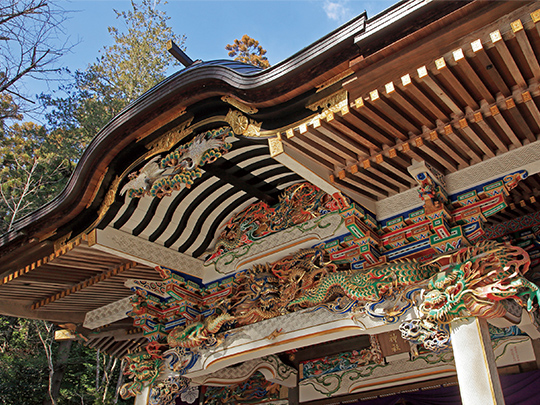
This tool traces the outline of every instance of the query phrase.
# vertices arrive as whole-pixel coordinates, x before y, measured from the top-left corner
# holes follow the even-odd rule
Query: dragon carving
[[[148,350],[125,355],[126,365],[123,371],[124,375],[133,380],[121,386],[120,394],[123,399],[134,397],[138,394],[140,394],[144,386],[150,385],[155,381],[159,374],[163,365],[163,358],[154,351]]]
[[[400,327],[402,337],[434,351],[448,347],[450,336],[448,325],[454,320],[467,317],[497,318],[505,316],[506,309],[501,301],[512,298],[529,311],[533,309],[534,297],[540,302],[540,288],[522,276],[528,271],[530,260],[528,255],[522,248],[491,242],[487,242],[475,246],[462,249],[453,254],[437,258],[431,263],[439,263],[444,270],[430,278],[419,308],[423,316],[419,319],[403,323]]]
[[[331,263],[324,263],[324,251],[320,249],[305,249],[270,264],[258,265],[247,271],[237,274],[235,281],[237,287],[231,301],[231,311],[234,315],[239,325],[245,325],[282,315],[288,312],[287,305],[293,299],[304,289],[312,288],[320,278],[336,270],[336,265]]]
[[[167,337],[167,342],[170,348],[179,347],[193,349],[197,348],[203,345],[206,341],[215,339],[215,334],[227,323],[234,321],[234,317],[227,313],[223,313],[223,314],[207,318],[203,321],[194,322],[186,326],[177,327],[170,332]]]
[[[268,235],[321,216],[325,214],[339,209],[339,205],[333,197],[310,183],[305,182],[289,186],[280,196],[278,204],[271,207],[264,202],[258,202],[249,206],[231,218],[224,226],[223,230],[217,240],[215,247],[206,260],[207,262],[211,262],[221,255],[227,252],[251,243]]]
[[[417,261],[404,261],[381,265],[365,270],[336,271],[325,275],[310,288],[306,290],[299,296],[289,302],[288,307],[311,307],[328,301],[338,295],[344,295],[354,301],[375,302],[386,296],[390,296],[408,286],[424,281],[439,271],[438,265],[424,264]]]
[[[534,298],[540,301],[540,290],[536,285],[522,276],[528,271],[530,260],[528,255],[522,248],[490,242],[480,245],[463,249],[451,255],[441,257],[435,260],[441,262],[448,262],[446,269],[430,279],[420,309],[428,321],[439,323],[450,323],[453,319],[473,316],[487,318],[503,317],[506,311],[501,301],[512,298],[531,312]],[[522,297],[527,297],[525,304]]]

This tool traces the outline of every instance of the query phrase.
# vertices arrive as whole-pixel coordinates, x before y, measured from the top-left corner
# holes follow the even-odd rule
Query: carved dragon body
[[[336,265],[329,263],[323,263],[324,251],[319,249],[303,249],[296,253],[270,264],[262,265],[257,265],[248,271],[239,274],[235,281],[238,287],[232,299],[232,312],[235,316],[239,325],[245,325],[282,315],[288,312],[286,306],[292,300],[303,290],[313,287],[318,280],[336,269]]]
[[[120,394],[124,400],[125,399],[140,394],[144,386],[152,384],[156,379],[163,365],[163,361],[160,357],[148,352],[143,351],[124,356],[127,363],[123,371],[124,375],[133,380],[123,385],[120,390]]]
[[[416,261],[402,262],[382,265],[366,270],[333,272],[323,276],[315,285],[290,302],[288,306],[310,307],[328,301],[335,295],[344,295],[353,300],[371,302],[377,301],[383,296],[405,287],[425,280],[439,271],[439,267],[435,265],[423,264]]]
[[[173,329],[167,336],[167,342],[170,347],[196,348],[202,345],[212,335],[218,332],[223,325],[236,319],[228,313],[224,313],[207,319],[203,322],[199,321],[191,324]]]

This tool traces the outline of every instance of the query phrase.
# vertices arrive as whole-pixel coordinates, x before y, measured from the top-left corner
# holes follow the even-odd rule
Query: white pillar
[[[140,395],[139,393],[135,398],[134,405],[148,405],[149,403],[150,387],[149,385],[142,388]]]
[[[451,338],[461,398],[464,405],[504,405],[504,399],[497,370],[489,333],[487,322],[483,319],[472,317],[451,322]]]

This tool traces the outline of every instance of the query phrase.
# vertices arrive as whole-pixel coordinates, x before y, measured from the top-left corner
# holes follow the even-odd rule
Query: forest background
[[[98,58],[83,68],[69,69],[62,60],[80,45],[70,39],[65,30],[71,12],[61,7],[67,4],[45,0],[4,0],[0,5],[0,234],[9,231],[15,221],[50,201],[61,192],[69,179],[83,151],[102,127],[132,101],[182,66],[167,53],[166,44],[171,39],[185,51],[186,37],[174,32],[159,0],[135,0],[121,3],[122,9],[114,10],[116,23],[107,30],[113,44],[101,48]],[[54,341],[55,325],[46,322],[0,316],[0,405],[23,404],[92,404],[133,403],[119,398],[117,389],[122,385],[121,361],[70,340]],[[270,65],[265,51],[254,38],[244,35],[228,45],[221,43],[230,57],[265,68]],[[346,7],[348,0],[325,1],[320,3],[328,17],[336,25],[357,14]],[[391,2],[377,2],[374,11],[378,12]],[[373,8],[373,2],[363,2],[359,7]],[[314,33],[316,39],[331,30],[324,26],[322,34]],[[250,7],[247,2],[239,2],[245,7]],[[213,41],[227,41],[221,37]]]

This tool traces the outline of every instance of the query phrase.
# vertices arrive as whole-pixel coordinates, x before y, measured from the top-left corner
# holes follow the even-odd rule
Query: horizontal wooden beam
[[[36,310],[42,307],[55,301],[70,295],[74,293],[97,283],[108,279],[136,265],[136,262],[127,262],[117,267],[87,279],[70,288],[58,293],[48,297],[40,301],[33,304],[31,309]]]
[[[65,254],[70,251],[77,246],[82,242],[82,236],[73,241],[69,242],[55,250],[56,251],[52,254],[36,261],[27,266],[12,273],[6,276],[0,280],[0,286],[8,283],[16,279],[21,276],[30,272],[44,265]]]

